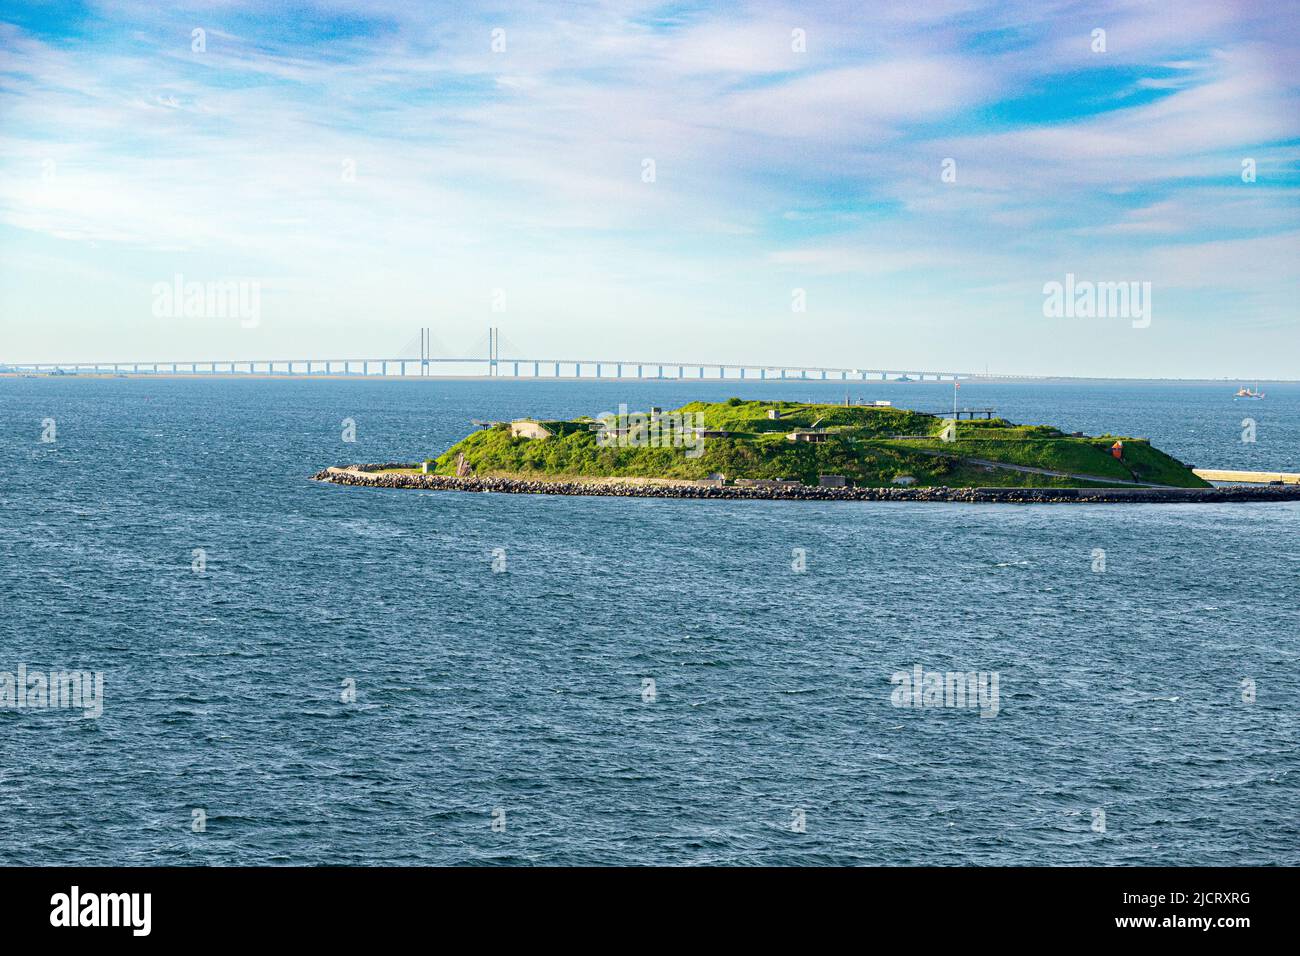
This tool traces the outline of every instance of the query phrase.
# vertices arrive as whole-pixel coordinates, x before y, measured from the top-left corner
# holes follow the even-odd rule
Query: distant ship
[[[1246,400],[1261,400],[1266,396],[1263,392],[1258,390],[1258,384],[1257,382],[1254,390],[1245,386],[1240,387],[1234,396],[1235,399]]]

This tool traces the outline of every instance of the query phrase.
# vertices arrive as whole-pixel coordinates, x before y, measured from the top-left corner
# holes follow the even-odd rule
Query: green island
[[[1111,486],[1211,487],[1185,464],[1152,446],[1147,439],[1123,436],[1068,434],[1047,425],[1018,425],[997,417],[955,419],[894,407],[889,404],[813,404],[733,399],[721,402],[692,402],[670,411],[626,412],[565,421],[528,419],[481,423],[481,428],[417,469],[387,468],[389,472],[541,480],[587,481],[609,479],[767,486],[778,481],[828,487],[940,487],[1093,488]]]

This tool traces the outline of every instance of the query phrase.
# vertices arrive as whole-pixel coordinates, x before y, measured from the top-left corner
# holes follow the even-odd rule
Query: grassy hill
[[[734,399],[721,403],[693,402],[665,414],[684,414],[710,431],[726,431],[728,436],[703,438],[694,455],[689,447],[625,447],[617,442],[604,448],[598,439],[600,424],[588,419],[544,423],[554,434],[544,439],[513,437],[508,424],[500,423],[469,435],[429,464],[438,474],[453,474],[462,453],[476,474],[566,478],[625,477],[699,479],[722,473],[729,481],[738,478],[794,479],[816,485],[819,475],[843,475],[854,485],[886,486],[909,475],[917,485],[978,486],[1075,487],[1138,481],[1184,487],[1206,487],[1187,467],[1141,439],[1124,438],[1124,460],[1116,460],[1109,451],[1115,436],[1071,437],[1051,427],[1014,425],[1001,419],[959,423],[957,441],[945,442],[939,437],[949,421],[932,415],[889,407],[745,401]],[[822,441],[805,443],[787,440],[788,432],[809,430],[824,434]],[[640,420],[612,417],[603,420],[610,429],[635,428]],[[1058,476],[998,468],[996,463],[1066,473]]]

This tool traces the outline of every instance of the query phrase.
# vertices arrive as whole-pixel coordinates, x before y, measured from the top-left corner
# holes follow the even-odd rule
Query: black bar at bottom
[[[1295,872],[1285,869],[1233,868],[1088,869],[740,869],[724,871],[644,869],[608,870],[538,869],[146,868],[0,868],[0,904],[7,946],[29,937],[76,936],[77,942],[152,939],[170,942],[318,942],[334,948],[351,940],[369,944],[394,932],[453,928],[499,942],[502,935],[564,931],[586,936],[598,926],[622,926],[635,937],[658,938],[685,919],[760,935],[771,920],[789,930],[802,926],[817,935],[840,927],[865,940],[904,929],[938,945],[992,943],[1042,929],[1070,941],[1100,937],[1185,940],[1194,935],[1229,946],[1260,930],[1279,932],[1289,923],[1283,911]]]

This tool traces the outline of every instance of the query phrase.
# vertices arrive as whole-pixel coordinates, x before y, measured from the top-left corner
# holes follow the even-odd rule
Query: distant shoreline
[[[1053,503],[1153,503],[1263,503],[1300,501],[1300,486],[1273,486],[1194,488],[1147,488],[875,487],[833,488],[807,486],[785,488],[716,486],[656,479],[582,478],[547,480],[524,477],[461,477],[427,474],[380,473],[378,469],[411,468],[410,464],[386,463],[329,467],[311,476],[311,480],[346,486],[487,493],[742,500],[870,501],[1034,504]]]

